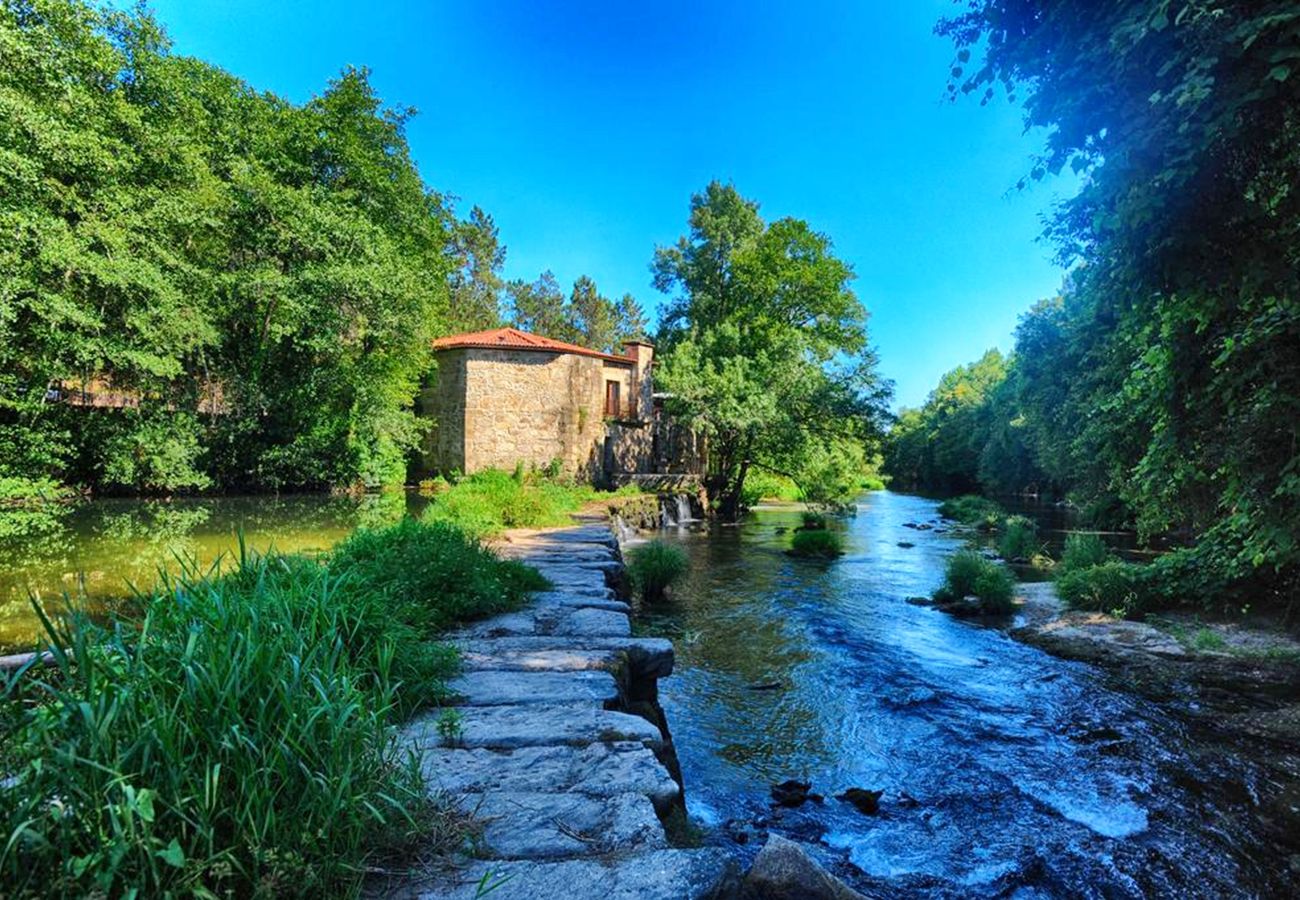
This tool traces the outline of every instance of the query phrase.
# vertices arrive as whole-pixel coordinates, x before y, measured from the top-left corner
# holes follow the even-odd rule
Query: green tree
[[[478,206],[474,206],[465,220],[456,221],[451,231],[451,251],[454,265],[450,277],[450,329],[457,332],[484,330],[498,327],[502,322],[501,295],[505,285],[501,273],[506,257],[506,248],[500,244],[499,231],[492,217]]]
[[[581,338],[574,327],[566,305],[566,298],[553,273],[547,270],[531,283],[520,280],[508,282],[506,289],[511,301],[511,319],[514,326],[523,330],[562,341],[575,342]]]
[[[1287,1],[1129,0],[1110,4],[979,0],[939,28],[957,43],[950,93],[1023,96],[1026,125],[1048,129],[1047,146],[1028,178],[1069,167],[1088,175],[1083,188],[1048,224],[1064,261],[1081,263],[1058,308],[1037,310],[1022,325],[1018,343],[1026,421],[1039,457],[1085,504],[1125,508],[1144,535],[1182,529],[1198,538],[1183,570],[1196,576],[1180,588],[1183,595],[1294,598],[1300,582],[1300,341],[1300,125],[1300,8]]]
[[[785,470],[810,457],[809,444],[872,439],[878,431],[889,387],[875,375],[875,360],[867,345],[866,312],[849,287],[853,271],[832,254],[830,241],[801,221],[787,218],[766,225],[759,216],[757,204],[742,197],[732,186],[714,182],[692,198],[688,234],[671,247],[657,249],[652,266],[656,287],[677,293],[667,307],[659,338],[665,352],[657,369],[658,382],[671,396],[667,406],[671,414],[708,437],[713,475],[707,489],[721,517],[733,519],[740,514],[744,480],[753,465]]]

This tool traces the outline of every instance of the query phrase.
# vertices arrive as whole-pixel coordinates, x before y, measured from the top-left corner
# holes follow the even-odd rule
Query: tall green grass
[[[941,515],[965,524],[973,525],[983,531],[993,531],[1000,527],[1006,516],[1005,510],[995,501],[976,495],[964,495],[946,500],[939,505],[938,510]]]
[[[796,530],[793,534],[789,553],[795,557],[826,559],[834,559],[844,554],[843,540],[839,532],[821,528]]]
[[[1029,560],[1039,554],[1042,546],[1038,538],[1036,523],[1030,518],[1020,515],[1011,515],[1004,520],[997,544],[1000,555],[1008,560]]]
[[[955,553],[948,561],[943,584],[934,592],[933,598],[939,603],[953,603],[971,595],[978,599],[980,612],[992,614],[1003,614],[1014,610],[1013,600],[1015,579],[1006,568],[981,556],[978,552],[968,550]]]
[[[484,470],[461,478],[450,488],[440,492],[424,513],[425,521],[451,523],[475,535],[490,535],[509,528],[562,526],[572,523],[571,515],[587,503],[605,497],[637,493],[635,486],[626,486],[613,494],[599,491],[587,485],[566,482],[539,472],[525,472],[521,467],[513,474],[493,469]]]
[[[682,549],[659,540],[655,540],[631,550],[628,556],[628,571],[634,587],[646,602],[658,602],[664,598],[669,588],[685,575],[689,566],[687,554]]]
[[[331,896],[351,894],[368,864],[389,854],[406,852],[416,834],[454,833],[454,816],[429,802],[417,768],[395,749],[392,727],[405,712],[438,696],[457,663],[453,653],[428,641],[447,624],[507,607],[540,581],[521,567],[496,560],[474,540],[448,525],[411,522],[357,533],[324,563],[304,557],[243,554],[229,573],[185,571],[142,599],[140,619],[103,631],[81,620],[45,624],[56,665],[19,673],[5,681],[0,720],[7,729],[0,754],[0,837],[0,885],[12,896]]]

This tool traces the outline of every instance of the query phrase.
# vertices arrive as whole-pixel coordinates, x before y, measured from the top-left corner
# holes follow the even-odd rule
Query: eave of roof
[[[565,353],[592,357],[623,365],[636,365],[633,357],[605,353],[578,345],[560,341],[512,328],[500,328],[490,330],[452,335],[434,340],[432,346],[435,351],[459,349],[496,349],[538,352]]]

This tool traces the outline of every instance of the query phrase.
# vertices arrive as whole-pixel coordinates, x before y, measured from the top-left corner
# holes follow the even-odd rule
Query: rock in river
[[[771,796],[776,804],[791,808],[799,807],[809,800],[820,803],[823,799],[821,795],[810,793],[811,784],[791,779],[771,787]]]
[[[861,812],[868,815],[876,815],[879,809],[879,801],[884,792],[853,787],[836,796],[836,799],[852,804]]]
[[[863,900],[862,896],[834,877],[809,856],[800,844],[772,834],[756,857],[742,884],[741,897],[745,900],[785,900],[790,897],[805,900]]]

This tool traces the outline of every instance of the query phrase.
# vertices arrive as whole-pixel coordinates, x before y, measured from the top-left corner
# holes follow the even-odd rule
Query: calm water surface
[[[934,500],[882,492],[862,498],[857,516],[844,523],[847,556],[830,564],[791,559],[783,553],[798,513],[760,510],[742,527],[669,533],[692,557],[692,574],[669,607],[641,618],[640,629],[677,640],[677,671],[660,689],[680,759],[692,817],[712,826],[736,819],[814,843],[836,870],[873,896],[1249,897],[1289,895],[1286,856],[1254,830],[1249,801],[1259,773],[1218,745],[1202,744],[1172,712],[1104,686],[1101,673],[1085,665],[1058,660],[988,629],[905,603],[907,596],[927,594],[940,582],[946,557],[965,543],[961,533],[905,529],[904,522],[938,522]],[[809,781],[827,800],[795,810],[772,810],[768,787],[791,777]],[[885,791],[879,816],[867,817],[832,796],[852,786]],[[757,838],[739,850],[753,853]]]
[[[417,512],[424,502],[417,494],[390,493],[357,498],[310,495],[201,498],[165,501],[99,500],[64,508],[39,516],[10,511],[8,520],[0,523],[0,551],[0,653],[29,648],[40,635],[39,621],[28,598],[37,596],[48,611],[63,609],[65,593],[94,616],[102,617],[132,594],[131,585],[146,589],[155,583],[160,569],[177,570],[180,560],[194,560],[206,567],[237,552],[241,531],[247,547],[263,552],[272,547],[287,552],[321,552],[344,538],[360,524],[378,524],[398,519],[407,511]]]

